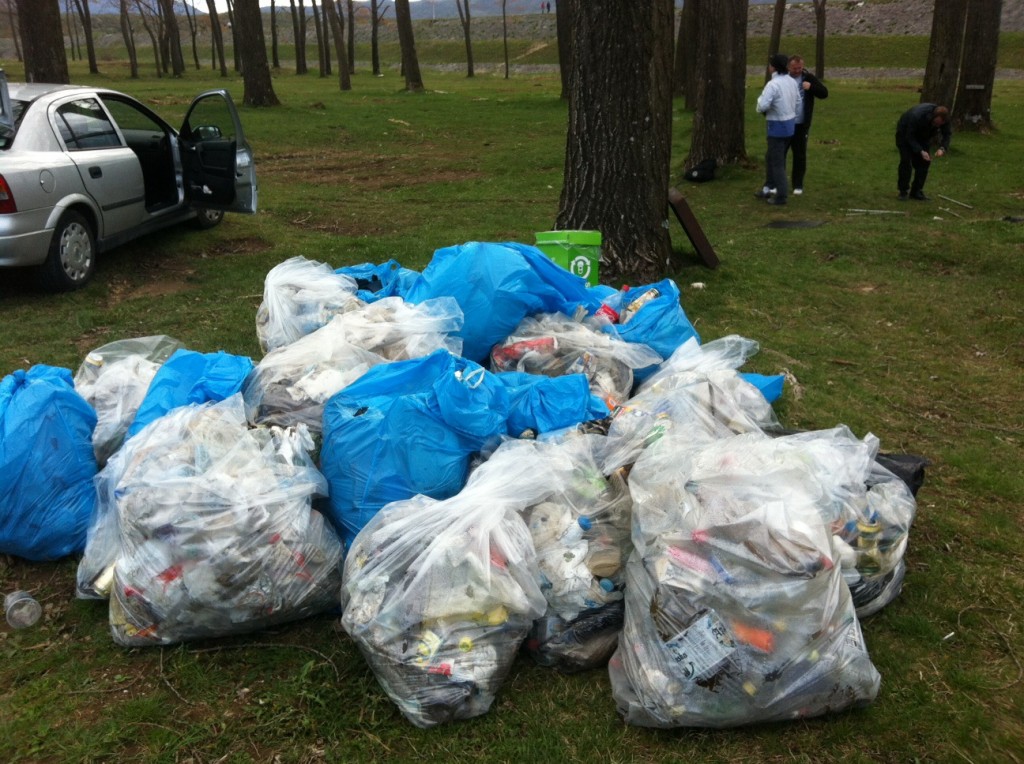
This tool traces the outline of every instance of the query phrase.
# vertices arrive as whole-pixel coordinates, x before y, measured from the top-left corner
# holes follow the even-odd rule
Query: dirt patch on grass
[[[284,185],[306,182],[321,185],[346,185],[352,188],[352,195],[392,188],[427,185],[436,183],[464,181],[482,177],[481,173],[452,166],[458,159],[428,150],[414,158],[400,155],[386,154],[368,155],[356,152],[312,153],[295,153],[262,159],[260,170]],[[422,162],[425,155],[429,161],[411,176],[409,163]]]

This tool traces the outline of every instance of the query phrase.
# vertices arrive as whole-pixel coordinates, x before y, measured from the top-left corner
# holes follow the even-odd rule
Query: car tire
[[[46,261],[40,266],[39,275],[42,286],[49,291],[65,292],[82,288],[88,283],[95,271],[97,248],[93,231],[87,219],[81,214],[69,209],[61,217],[54,231]]]
[[[197,216],[194,221],[195,227],[201,230],[205,230],[210,229],[218,225],[222,222],[224,215],[224,211],[202,208],[196,208]]]

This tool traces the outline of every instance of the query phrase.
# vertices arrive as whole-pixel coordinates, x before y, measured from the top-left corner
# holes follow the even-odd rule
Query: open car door
[[[12,136],[14,132],[14,116],[5,73],[0,68],[0,138],[8,138]]]
[[[237,110],[228,92],[224,90],[215,90],[202,93],[192,102],[180,132],[181,157],[186,199],[196,207],[236,212],[255,213],[257,205],[257,187],[252,149],[245,139]]]

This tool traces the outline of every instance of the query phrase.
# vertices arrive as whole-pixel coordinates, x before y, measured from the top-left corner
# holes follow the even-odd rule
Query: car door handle
[[[97,179],[102,177],[102,171],[101,167],[97,166],[91,166],[88,170],[90,177]]]

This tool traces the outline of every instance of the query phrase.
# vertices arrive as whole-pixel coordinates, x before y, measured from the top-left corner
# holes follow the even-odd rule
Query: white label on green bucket
[[[591,271],[591,259],[582,255],[578,255],[569,263],[569,268],[570,272],[585,279],[589,278]]]

